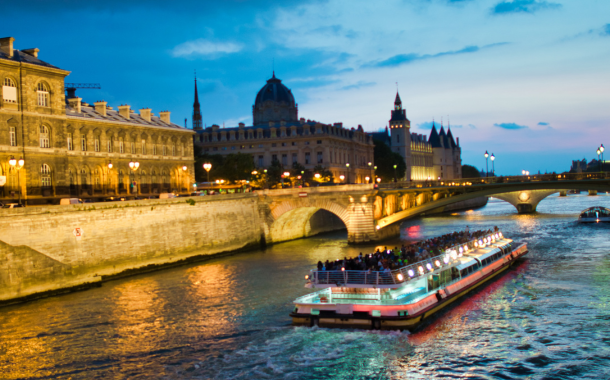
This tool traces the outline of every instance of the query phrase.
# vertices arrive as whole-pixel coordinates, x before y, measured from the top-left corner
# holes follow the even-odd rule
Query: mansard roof
[[[67,103],[66,108],[66,115],[70,118],[74,117],[85,120],[108,122],[131,124],[135,126],[165,128],[173,129],[177,131],[188,132],[192,133],[192,130],[185,128],[173,123],[166,123],[157,116],[151,115],[151,122],[147,121],[138,114],[134,112],[130,112],[129,119],[122,117],[117,110],[106,109],[106,117],[95,111],[94,107],[86,105],[81,105],[81,112],[79,113]]]
[[[63,70],[58,67],[52,65],[37,58],[32,55],[16,49],[13,49],[13,56],[9,57],[5,52],[0,51],[0,59],[3,59],[12,61],[32,64],[46,67],[56,69]]]

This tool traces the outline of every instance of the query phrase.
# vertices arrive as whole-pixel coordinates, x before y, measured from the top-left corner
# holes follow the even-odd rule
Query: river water
[[[566,197],[552,196],[541,202],[536,215],[518,215],[511,205],[494,199],[482,209],[410,220],[401,226],[401,239],[410,240],[432,237],[469,226],[471,230],[499,226],[509,238],[527,242],[530,252],[521,264],[432,319],[426,326],[414,333],[291,327],[289,316],[293,299],[308,292],[303,286],[305,273],[319,260],[334,259],[370,251],[376,247],[349,247],[344,232],[279,244],[262,251],[246,253],[105,283],[103,287],[0,309],[0,378],[131,379],[422,379],[441,378],[500,379],[610,379],[610,224],[580,225],[575,222],[580,211],[595,204],[610,207],[610,196],[573,195]],[[401,245],[399,239],[386,245]]]

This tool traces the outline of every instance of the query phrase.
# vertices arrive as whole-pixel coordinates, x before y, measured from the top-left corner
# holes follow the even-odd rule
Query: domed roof
[[[270,100],[278,103],[282,102],[286,102],[290,105],[294,105],[295,101],[294,97],[291,92],[291,90],[281,83],[281,80],[276,78],[274,72],[271,79],[267,80],[267,84],[261,88],[256,97],[254,106],[255,108],[261,105],[265,102]]]

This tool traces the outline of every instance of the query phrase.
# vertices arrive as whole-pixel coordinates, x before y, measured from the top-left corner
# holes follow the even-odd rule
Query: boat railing
[[[311,270],[309,275],[306,278],[309,283],[315,285],[335,285],[339,286],[354,285],[387,286],[397,285],[412,280],[441,269],[450,266],[466,253],[471,250],[481,248],[493,243],[497,240],[503,238],[502,232],[498,231],[492,233],[488,233],[482,236],[464,243],[457,244],[450,247],[445,250],[439,255],[400,268],[392,271],[350,270],[340,269],[342,270]]]

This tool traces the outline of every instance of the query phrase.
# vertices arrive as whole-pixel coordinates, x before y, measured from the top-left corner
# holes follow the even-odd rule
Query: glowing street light
[[[24,160],[25,159],[21,158],[17,161],[12,155],[9,161],[9,165],[18,171],[17,176],[18,180],[19,196],[19,204],[21,204],[21,195],[20,176],[19,171],[24,165]]]
[[[365,178],[367,185],[369,182],[370,178],[371,177],[367,176]]]
[[[598,158],[599,168],[600,170],[599,171],[601,172],[601,160],[600,156],[602,151],[601,152],[601,148],[598,148],[597,151]]]
[[[344,175],[340,175],[339,177],[341,181],[342,182],[345,178],[345,176]]]
[[[490,157],[490,158],[492,162],[492,176],[495,176],[495,168],[494,163],[495,157],[493,153],[492,153]]]
[[[140,164],[139,162],[135,162],[131,161],[128,165],[129,165],[130,169],[134,171],[135,172],[139,168]]]
[[[397,180],[397,166],[396,164],[394,165],[393,166],[395,174],[394,181],[396,184]]]
[[[207,172],[207,180],[208,184],[210,182],[209,177],[209,173],[212,167],[212,164],[210,163],[205,163],[204,162],[203,167]]]
[[[349,168],[350,164],[348,163],[346,163],[347,175],[347,184],[349,184]]]
[[[486,179],[488,176],[488,159],[489,155],[487,150],[484,155],[484,156],[486,159]]]
[[[320,179],[321,175],[319,173],[315,173],[314,176],[316,179]]]

